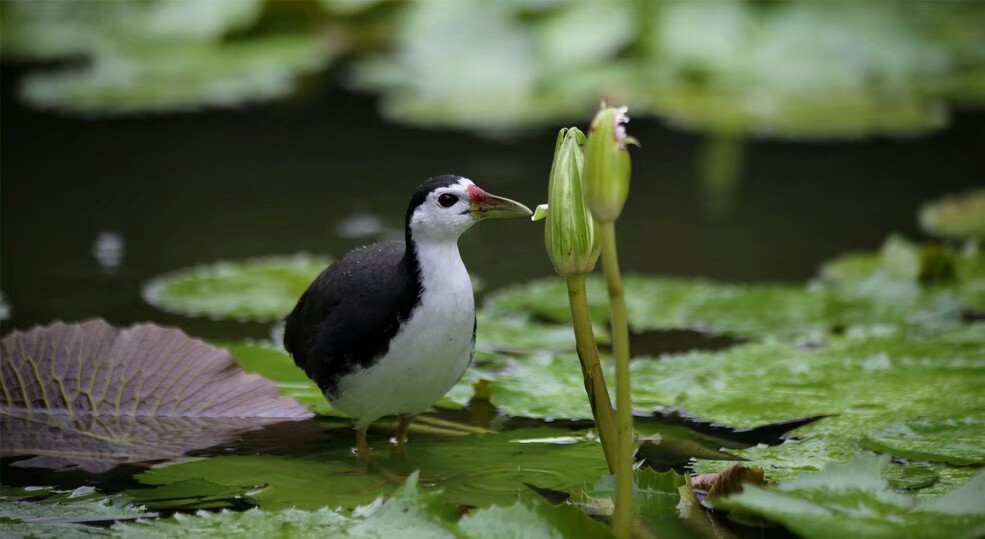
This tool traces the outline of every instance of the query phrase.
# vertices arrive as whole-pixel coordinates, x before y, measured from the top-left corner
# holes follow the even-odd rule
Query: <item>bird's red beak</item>
[[[490,194],[477,186],[473,184],[468,187],[468,193],[472,201],[471,210],[472,214],[479,218],[500,218],[530,216],[532,214],[531,210],[522,204],[509,199]]]

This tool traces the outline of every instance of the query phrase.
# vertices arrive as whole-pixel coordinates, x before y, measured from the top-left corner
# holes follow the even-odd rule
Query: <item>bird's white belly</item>
[[[468,275],[463,266],[441,284],[431,283],[433,294],[423,293],[421,302],[390,343],[389,351],[369,368],[359,370],[340,379],[336,397],[327,395],[332,405],[354,419],[358,428],[364,428],[380,417],[398,414],[417,414],[429,408],[448,392],[463,375],[472,358],[475,317],[474,299]]]

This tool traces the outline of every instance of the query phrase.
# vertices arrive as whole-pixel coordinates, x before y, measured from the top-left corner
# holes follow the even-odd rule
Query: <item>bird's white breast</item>
[[[338,397],[329,399],[334,406],[356,420],[357,427],[364,427],[384,415],[420,413],[434,404],[459,380],[472,358],[475,315],[474,298],[470,279],[455,242],[417,244],[417,255],[421,270],[422,288],[420,302],[393,338],[386,354],[370,367],[345,376],[340,380]]]

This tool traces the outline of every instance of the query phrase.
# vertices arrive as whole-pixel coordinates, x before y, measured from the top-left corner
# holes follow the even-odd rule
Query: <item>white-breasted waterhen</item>
[[[531,216],[531,211],[520,203],[485,192],[468,179],[450,174],[428,179],[411,197],[405,220],[405,240],[384,242],[355,249],[324,270],[313,282],[287,317],[283,343],[301,369],[317,384],[332,405],[352,418],[357,432],[357,452],[363,460],[370,459],[365,430],[380,417],[391,415],[400,416],[396,439],[402,446],[411,419],[437,402],[463,375],[474,355],[476,321],[472,283],[457,248],[458,237],[477,222],[487,218]]]

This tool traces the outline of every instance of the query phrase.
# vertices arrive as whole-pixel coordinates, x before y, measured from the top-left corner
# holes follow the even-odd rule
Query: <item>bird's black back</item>
[[[338,381],[343,375],[371,365],[388,351],[389,343],[420,300],[421,286],[418,265],[413,253],[406,253],[405,242],[391,241],[371,245],[353,251],[324,270],[301,297],[294,309],[286,318],[284,344],[298,366],[325,391],[335,395]]]

